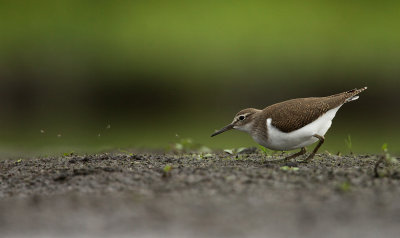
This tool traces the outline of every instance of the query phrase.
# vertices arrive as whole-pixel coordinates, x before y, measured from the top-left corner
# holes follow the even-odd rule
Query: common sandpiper
[[[306,153],[306,147],[318,141],[318,143],[310,155],[303,161],[306,162],[312,159],[325,140],[324,136],[331,126],[332,121],[340,107],[347,102],[353,101],[359,98],[358,94],[367,89],[367,87],[350,90],[345,92],[325,97],[318,97],[300,98],[289,100],[271,105],[262,110],[251,108],[244,109],[238,112],[231,123],[211,135],[212,137],[232,129],[235,129],[249,133],[254,140],[259,144],[271,150],[286,151],[302,148],[300,151],[283,159],[277,161],[286,161]]]

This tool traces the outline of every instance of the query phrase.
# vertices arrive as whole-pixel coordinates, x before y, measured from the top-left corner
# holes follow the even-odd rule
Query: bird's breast
[[[314,143],[319,140],[315,137],[313,135],[317,134],[321,136],[324,136],[332,124],[332,120],[340,106],[330,110],[324,114],[314,121],[294,131],[290,132],[283,132],[279,130],[279,129],[272,125],[272,119],[270,118],[266,119],[267,131],[267,139],[265,140],[258,136],[254,136],[253,139],[258,143],[270,149],[277,150],[291,150],[307,146]]]

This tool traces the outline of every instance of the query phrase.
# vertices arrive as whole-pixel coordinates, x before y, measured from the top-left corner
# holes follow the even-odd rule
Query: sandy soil
[[[0,237],[281,237],[400,237],[400,176],[397,172],[378,178],[374,177],[373,167],[379,157],[373,155],[355,156],[338,156],[321,154],[308,164],[297,163],[275,164],[267,161],[277,158],[255,152],[250,154],[230,155],[221,153],[202,156],[195,154],[168,155],[154,154],[107,154],[79,156],[74,155],[52,158],[37,158],[22,161],[10,160],[0,161]]]

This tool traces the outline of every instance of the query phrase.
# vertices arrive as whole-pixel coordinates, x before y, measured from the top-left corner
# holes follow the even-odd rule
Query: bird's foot
[[[316,153],[312,153],[305,159],[298,162],[301,163],[308,163],[309,162],[314,158],[315,154]]]
[[[270,162],[277,163],[290,163],[291,160],[297,157],[305,154],[306,152],[306,151],[305,147],[302,147],[300,151],[285,158],[272,161]],[[294,163],[296,163],[295,161]]]

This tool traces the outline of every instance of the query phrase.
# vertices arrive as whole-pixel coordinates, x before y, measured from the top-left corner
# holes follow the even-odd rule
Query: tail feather
[[[356,95],[362,92],[368,88],[366,87],[362,87],[364,88],[350,90],[344,93],[345,95],[345,102],[348,102],[356,100],[360,97]]]
[[[367,89],[367,87],[362,87],[364,88],[357,89],[353,89],[346,92],[344,93],[350,93],[355,95],[358,94],[363,91]]]

